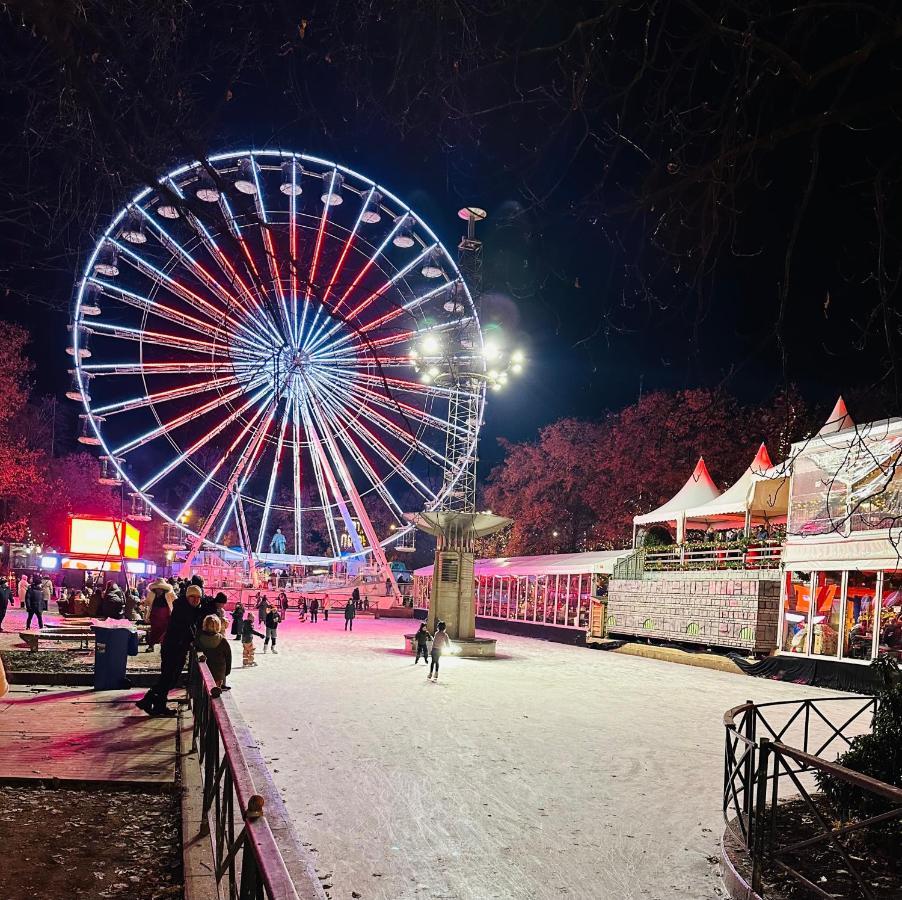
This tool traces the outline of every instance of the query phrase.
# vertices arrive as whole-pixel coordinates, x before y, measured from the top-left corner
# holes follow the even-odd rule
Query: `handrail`
[[[739,546],[709,546],[701,547],[691,544],[674,545],[645,551],[644,563],[647,570],[666,571],[723,569],[733,568],[742,569],[773,569],[779,567],[783,545],[763,542]]]
[[[829,845],[841,858],[844,868],[836,870],[853,876],[864,899],[872,897],[862,872],[839,838],[902,817],[902,790],[823,758],[821,754],[837,740],[849,746],[854,735],[848,729],[865,714],[877,712],[878,699],[872,696],[840,696],[757,704],[750,700],[723,713],[725,733],[724,781],[722,811],[727,830],[751,858],[751,888],[762,896],[763,871],[775,867],[821,896],[828,897],[829,882],[815,887],[795,867],[794,856],[800,849],[818,844]],[[896,809],[836,826],[824,815],[802,778],[816,772],[823,772],[896,805]],[[781,808],[780,787],[785,785],[790,793],[804,802],[816,827],[814,835],[779,844],[777,827]],[[844,712],[836,724],[824,711],[829,704],[858,704],[850,715]],[[808,750],[814,724],[830,733],[826,740],[818,739],[815,753]],[[784,707],[793,708],[781,725],[764,713]],[[791,746],[786,735],[791,731],[804,748]]]
[[[263,895],[269,900],[325,900],[323,889],[309,871],[292,874],[283,855],[286,841],[297,843],[293,835],[285,836],[283,828],[277,841],[268,817],[267,800],[278,803],[279,794],[269,775],[259,749],[247,739],[248,730],[233,699],[218,688],[207,666],[192,653],[189,669],[188,696],[194,719],[191,750],[198,750],[202,776],[204,822],[214,824],[213,846],[217,884],[227,877],[227,897],[231,900],[254,900]],[[299,846],[289,848],[295,857],[304,858],[304,850]],[[264,778],[263,791],[258,790],[256,779]]]

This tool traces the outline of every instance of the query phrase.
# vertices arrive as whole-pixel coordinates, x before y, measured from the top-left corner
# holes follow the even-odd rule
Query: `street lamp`
[[[482,381],[495,392],[499,391],[507,385],[511,375],[518,375],[523,372],[526,360],[525,354],[520,348],[509,352],[497,337],[490,338],[485,343],[480,354],[464,348],[464,352],[458,353],[444,347],[436,335],[427,334],[418,344],[410,349],[409,354],[412,366],[423,384],[445,384],[471,380]]]

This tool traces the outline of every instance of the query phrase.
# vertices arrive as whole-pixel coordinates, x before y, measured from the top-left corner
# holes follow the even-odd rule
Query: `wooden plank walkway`
[[[144,694],[141,690],[96,692],[85,688],[39,688],[15,685],[0,702],[0,783],[56,780],[79,783],[111,782],[167,791],[175,786],[178,718],[150,718],[133,705]]]

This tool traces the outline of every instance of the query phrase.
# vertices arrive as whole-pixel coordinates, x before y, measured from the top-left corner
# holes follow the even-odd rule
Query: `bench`
[[[19,633],[19,637],[28,645],[30,652],[37,652],[39,641],[76,641],[80,643],[80,649],[88,650],[90,642],[94,641],[94,633],[89,631],[68,631],[64,632],[46,631],[24,631]]]

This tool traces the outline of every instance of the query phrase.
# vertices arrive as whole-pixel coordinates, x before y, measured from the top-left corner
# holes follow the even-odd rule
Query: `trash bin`
[[[127,656],[138,654],[138,632],[129,622],[122,620],[106,620],[102,622],[95,621],[91,627],[95,634],[95,657],[94,690],[114,690],[131,686],[126,677]]]

